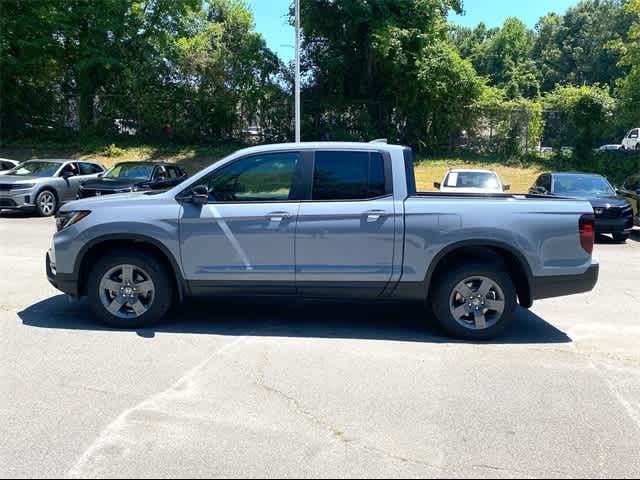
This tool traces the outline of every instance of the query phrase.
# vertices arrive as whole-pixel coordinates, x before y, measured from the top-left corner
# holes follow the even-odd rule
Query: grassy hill
[[[121,161],[150,160],[159,160],[179,163],[189,174],[193,174],[243,146],[239,144],[224,144],[213,146],[177,146],[173,145],[121,144],[117,145],[99,141],[80,143],[12,143],[0,147],[0,157],[21,160],[36,158],[68,158],[92,160],[109,167]],[[512,185],[512,192],[519,193],[526,192],[541,172],[552,170],[580,170],[569,159],[534,158],[529,161],[507,161],[488,156],[443,157],[431,158],[417,155],[415,171],[418,189],[422,191],[434,191],[433,182],[442,180],[448,168],[474,168],[493,169],[499,174],[504,182]],[[616,155],[598,158],[593,164],[581,169],[602,173],[608,176],[614,182],[619,181],[632,173],[640,172],[640,156],[624,158]]]

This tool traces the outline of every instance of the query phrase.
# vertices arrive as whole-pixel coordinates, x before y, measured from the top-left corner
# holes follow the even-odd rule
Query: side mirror
[[[99,173],[97,177],[99,178],[103,178],[104,176],[104,172],[100,173]]]
[[[70,171],[66,171],[62,173],[62,177],[65,181],[66,180],[76,175],[72,172]]]
[[[440,188],[441,190],[441,183],[439,182],[434,182],[434,184],[433,184],[435,188],[439,190]]]
[[[191,189],[191,202],[197,205],[203,205],[209,203],[209,189],[204,185],[199,185]]]
[[[503,190],[505,191],[509,191],[511,188],[510,184],[504,184],[503,186]]]
[[[537,191],[539,194],[546,195],[548,192],[546,188],[542,186],[538,186],[540,187],[537,187]]]

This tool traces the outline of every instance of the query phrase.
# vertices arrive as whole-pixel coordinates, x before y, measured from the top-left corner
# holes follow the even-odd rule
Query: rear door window
[[[384,160],[381,154],[377,152],[331,151],[318,151],[315,155],[312,194],[312,199],[317,201],[369,199],[384,196],[386,191]]]
[[[81,162],[79,163],[80,175],[90,175],[100,173],[103,171],[101,167],[95,164],[85,162]]]

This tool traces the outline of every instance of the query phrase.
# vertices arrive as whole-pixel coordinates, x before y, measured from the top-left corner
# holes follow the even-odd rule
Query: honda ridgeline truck
[[[236,152],[166,192],[119,194],[105,198],[80,200],[64,205],[57,216],[57,230],[46,258],[46,272],[52,285],[74,298],[86,297],[99,321],[121,328],[137,328],[157,323],[175,303],[192,296],[285,296],[427,302],[444,329],[452,336],[484,340],[499,335],[514,318],[517,304],[528,309],[535,300],[590,291],[597,282],[599,266],[592,258],[594,238],[594,212],[589,202],[532,195],[419,193],[416,189],[411,149],[382,143],[302,143],[253,147]]]

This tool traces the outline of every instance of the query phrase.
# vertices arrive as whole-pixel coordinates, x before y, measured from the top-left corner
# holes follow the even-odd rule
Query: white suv
[[[640,150],[640,128],[635,128],[630,130],[627,134],[622,141],[622,150]]]

